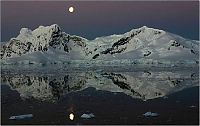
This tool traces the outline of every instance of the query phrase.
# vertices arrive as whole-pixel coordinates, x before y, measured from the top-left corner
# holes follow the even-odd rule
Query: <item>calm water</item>
[[[10,69],[2,70],[1,81],[1,123],[4,124],[199,124],[199,78],[198,69],[160,70],[146,70],[114,69],[104,69],[88,70],[84,69],[80,70],[54,70],[46,72],[42,70],[20,70],[14,71]],[[22,114],[33,114],[33,118],[21,120],[9,120],[9,117],[15,115],[20,115]],[[158,113],[158,117],[146,117],[142,115],[147,111]],[[96,117],[89,119],[80,118],[83,113],[93,113]],[[69,119],[70,112],[74,114],[74,120]]]

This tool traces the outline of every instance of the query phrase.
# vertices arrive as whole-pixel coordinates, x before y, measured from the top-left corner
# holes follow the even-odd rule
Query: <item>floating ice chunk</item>
[[[92,113],[88,114],[85,114],[81,115],[81,118],[90,119],[90,118],[94,118],[96,116]]]
[[[143,114],[145,117],[154,117],[159,115],[156,113],[151,112],[147,112]]]
[[[12,116],[8,119],[15,120],[26,119],[34,117],[33,116],[33,114],[26,114],[24,115]]]
[[[194,105],[192,105],[188,107],[192,108],[196,108],[196,106]]]
[[[164,96],[163,99],[168,99],[168,97],[166,96]]]

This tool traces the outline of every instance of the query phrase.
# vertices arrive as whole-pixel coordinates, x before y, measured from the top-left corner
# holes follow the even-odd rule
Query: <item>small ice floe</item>
[[[190,108],[196,108],[196,106],[192,105],[190,106],[188,107]]]
[[[166,96],[164,96],[163,99],[168,99],[168,97]]]
[[[27,114],[23,115],[12,116],[8,119],[12,120],[15,120],[28,119],[33,117],[33,114]]]
[[[94,118],[96,116],[92,113],[88,114],[85,114],[81,115],[81,118],[87,119]]]
[[[143,114],[145,117],[155,117],[159,115],[156,113],[151,112],[147,112]]]

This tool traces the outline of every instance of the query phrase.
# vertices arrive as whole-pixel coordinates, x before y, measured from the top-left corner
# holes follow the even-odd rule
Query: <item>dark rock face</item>
[[[47,45],[45,45],[43,49],[43,51],[47,51],[48,49]]]
[[[113,49],[114,48],[110,48],[106,49],[106,50],[101,52],[101,54],[106,54],[110,53]]]
[[[171,46],[175,46],[176,47],[180,46],[180,43],[176,42],[178,41],[173,41],[173,44],[172,42]]]
[[[94,55],[92,59],[96,59],[99,55],[100,54],[95,54],[97,55]]]
[[[32,43],[31,42],[27,42],[27,50],[25,51],[29,51],[31,47]]]
[[[129,37],[124,37],[126,38],[122,38],[113,44],[111,48],[106,49],[106,50],[101,52],[101,54],[106,54],[110,53],[111,54],[120,53],[126,50],[126,47],[120,49],[118,48],[122,45],[124,45],[129,42],[131,38]]]
[[[127,47],[120,48],[120,46],[124,45],[128,43],[129,43],[129,42],[132,38],[134,36],[129,36],[131,37],[125,37],[118,40],[117,42],[113,43],[112,47],[105,50],[100,53],[103,54],[108,54],[108,53],[112,55],[112,54],[119,53],[120,53],[126,50]]]
[[[123,48],[119,49],[118,49],[111,52],[110,54],[120,53],[126,50],[126,47]]]
[[[61,42],[61,36],[62,36],[60,31],[58,30],[59,31],[54,31],[51,36],[50,43],[49,41],[49,46],[54,47],[52,48],[56,48],[56,46],[61,44],[62,40]]]
[[[67,44],[64,45],[64,50],[65,52],[69,52],[69,50]]]
[[[83,40],[82,39],[75,36],[70,36],[70,38],[68,38],[76,42],[79,41]]]
[[[191,50],[191,53],[195,54],[194,50]]]
[[[6,45],[2,45],[1,48],[1,59],[2,59],[5,53],[6,47]]]
[[[119,48],[123,45],[125,45],[130,42],[131,39],[136,36],[142,32],[144,32],[144,28],[143,30],[138,30],[134,32],[129,36],[128,37],[124,37],[118,40],[117,42],[113,43],[114,44],[110,47],[112,48],[109,48],[101,52],[101,54],[108,54],[108,53],[112,55],[112,54],[124,52],[125,51],[127,47]]]
[[[12,54],[15,54],[21,56],[23,54],[27,54],[25,53],[29,52],[30,48],[31,48],[32,44],[33,43],[29,42],[24,43],[19,40],[15,39],[11,39],[9,43],[6,45],[7,44],[3,45],[2,44],[1,53],[1,59],[4,57],[11,57]],[[39,47],[37,48],[41,49],[41,47]]]
[[[154,34],[161,34],[161,32],[159,31],[154,31]]]
[[[126,38],[122,38],[113,44],[112,47],[116,47],[117,48],[121,45],[123,45],[129,42],[131,38],[132,37],[124,37]]]
[[[144,30],[139,30],[137,31],[132,33],[130,37],[132,38],[141,33],[142,32],[144,32]]]
[[[178,42],[174,40],[170,45],[168,48],[168,50],[170,50],[172,46],[177,47],[181,46],[180,45],[180,43],[178,43]],[[184,49],[184,46],[183,47]]]
[[[149,51],[145,54],[144,55],[145,57],[150,55],[152,53]]]

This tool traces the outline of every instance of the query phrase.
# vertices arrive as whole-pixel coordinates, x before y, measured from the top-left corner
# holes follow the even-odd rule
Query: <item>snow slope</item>
[[[182,37],[162,30],[150,28],[144,26],[140,28],[132,30],[126,33],[118,35],[112,35],[103,37],[99,37],[93,40],[88,40],[82,37],[68,34],[62,31],[60,27],[56,24],[44,27],[43,25],[32,31],[26,28],[22,28],[19,35],[15,38],[11,38],[9,42],[1,44],[1,64],[36,64],[40,63],[44,64],[61,63],[69,62],[77,60],[83,63],[95,64],[109,62],[111,65],[116,63],[123,64],[125,63],[130,64],[193,64],[198,64],[199,60],[199,41],[193,40],[189,40]]]

